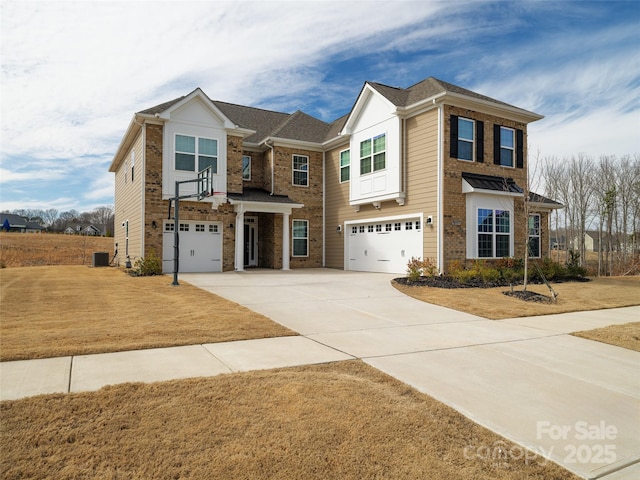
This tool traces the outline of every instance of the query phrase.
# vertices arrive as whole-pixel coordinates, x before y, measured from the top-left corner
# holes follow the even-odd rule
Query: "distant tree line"
[[[15,214],[26,218],[30,221],[42,225],[47,231],[60,233],[65,231],[68,227],[75,228],[79,226],[85,226],[92,225],[101,229],[108,236],[112,236],[114,231],[114,209],[109,206],[100,206],[89,212],[79,212],[74,209],[68,211],[60,212],[56,209],[16,209],[6,213]]]
[[[579,260],[583,266],[586,259],[586,234],[595,235],[597,239],[598,264],[597,275],[620,275],[640,273],[640,154],[628,155],[620,157],[603,155],[598,160],[586,154],[578,154],[569,158],[547,157],[542,159],[542,172],[547,196],[562,203],[565,208],[554,212],[552,219],[552,228],[565,245],[558,248],[564,248],[568,262],[570,254],[579,255]]]

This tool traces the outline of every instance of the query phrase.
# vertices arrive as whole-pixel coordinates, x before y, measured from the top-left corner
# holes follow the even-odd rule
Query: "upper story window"
[[[458,118],[458,153],[457,158],[463,160],[473,161],[474,143],[474,122],[475,121],[463,118]]]
[[[131,164],[130,162],[131,168],[131,180],[133,183],[134,179],[134,175],[135,159],[135,153],[133,150],[131,153]]]
[[[208,167],[212,168],[213,173],[217,173],[218,142],[214,139],[181,135],[175,135],[175,169],[178,170],[195,172],[203,170]]]
[[[293,177],[292,181],[293,185],[302,186],[308,186],[309,157],[301,155],[293,155],[292,163]]]
[[[243,156],[242,159],[242,179],[245,180],[251,180],[251,157],[249,156]]]
[[[360,142],[360,171],[361,175],[371,173],[371,172],[385,169],[386,165],[386,135],[384,134]]]
[[[456,115],[450,115],[450,157],[468,161],[473,161],[481,163],[484,161],[484,122],[460,117]]]
[[[500,158],[499,164],[502,166],[514,167],[515,147],[515,132],[513,129],[501,126],[499,130],[500,142]]]
[[[350,150],[345,150],[340,153],[340,182],[345,182],[350,180]]]

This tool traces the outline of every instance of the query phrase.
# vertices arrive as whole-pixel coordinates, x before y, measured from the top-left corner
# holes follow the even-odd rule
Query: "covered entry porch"
[[[233,206],[236,215],[235,228],[235,242],[234,271],[244,271],[246,267],[278,268],[280,266],[282,270],[290,270],[290,251],[291,239],[290,216],[294,208],[303,208],[303,204],[296,203],[287,196],[281,195],[273,195],[261,189],[245,189],[242,194],[227,193],[228,202]]]

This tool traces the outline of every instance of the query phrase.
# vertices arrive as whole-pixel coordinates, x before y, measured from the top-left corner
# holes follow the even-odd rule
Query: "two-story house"
[[[121,256],[132,261],[154,251],[163,258],[163,271],[172,272],[175,228],[179,233],[180,272],[219,272],[256,267],[282,269],[324,266],[350,270],[404,273],[410,257],[433,258],[444,273],[452,261],[522,257],[528,244],[533,258],[549,255],[548,212],[562,205],[527,191],[527,125],[542,116],[430,77],[407,89],[366,82],[349,114],[329,124],[299,111],[289,114],[214,101],[198,88],[188,95],[136,113],[130,123],[109,169],[116,174],[115,217],[115,238]],[[195,178],[205,167],[210,167],[212,196],[180,199],[179,224],[174,226],[176,187],[180,196],[196,194],[197,183],[180,183]]]

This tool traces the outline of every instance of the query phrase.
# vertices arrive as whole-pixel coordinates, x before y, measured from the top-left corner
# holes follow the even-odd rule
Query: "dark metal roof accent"
[[[513,179],[509,178],[469,173],[467,172],[462,172],[462,177],[471,187],[479,189],[511,193],[516,193],[523,194],[523,189],[517,185]]]
[[[565,207],[564,206],[564,205],[559,202],[556,201],[541,195],[534,192],[530,192],[529,195],[529,201],[533,203],[547,204],[551,206]]]
[[[265,190],[257,188],[250,188],[246,187],[241,194],[239,193],[227,193],[227,197],[230,199],[245,202],[257,202],[268,203],[291,204],[297,204],[299,203],[284,195],[273,195],[269,192]]]

